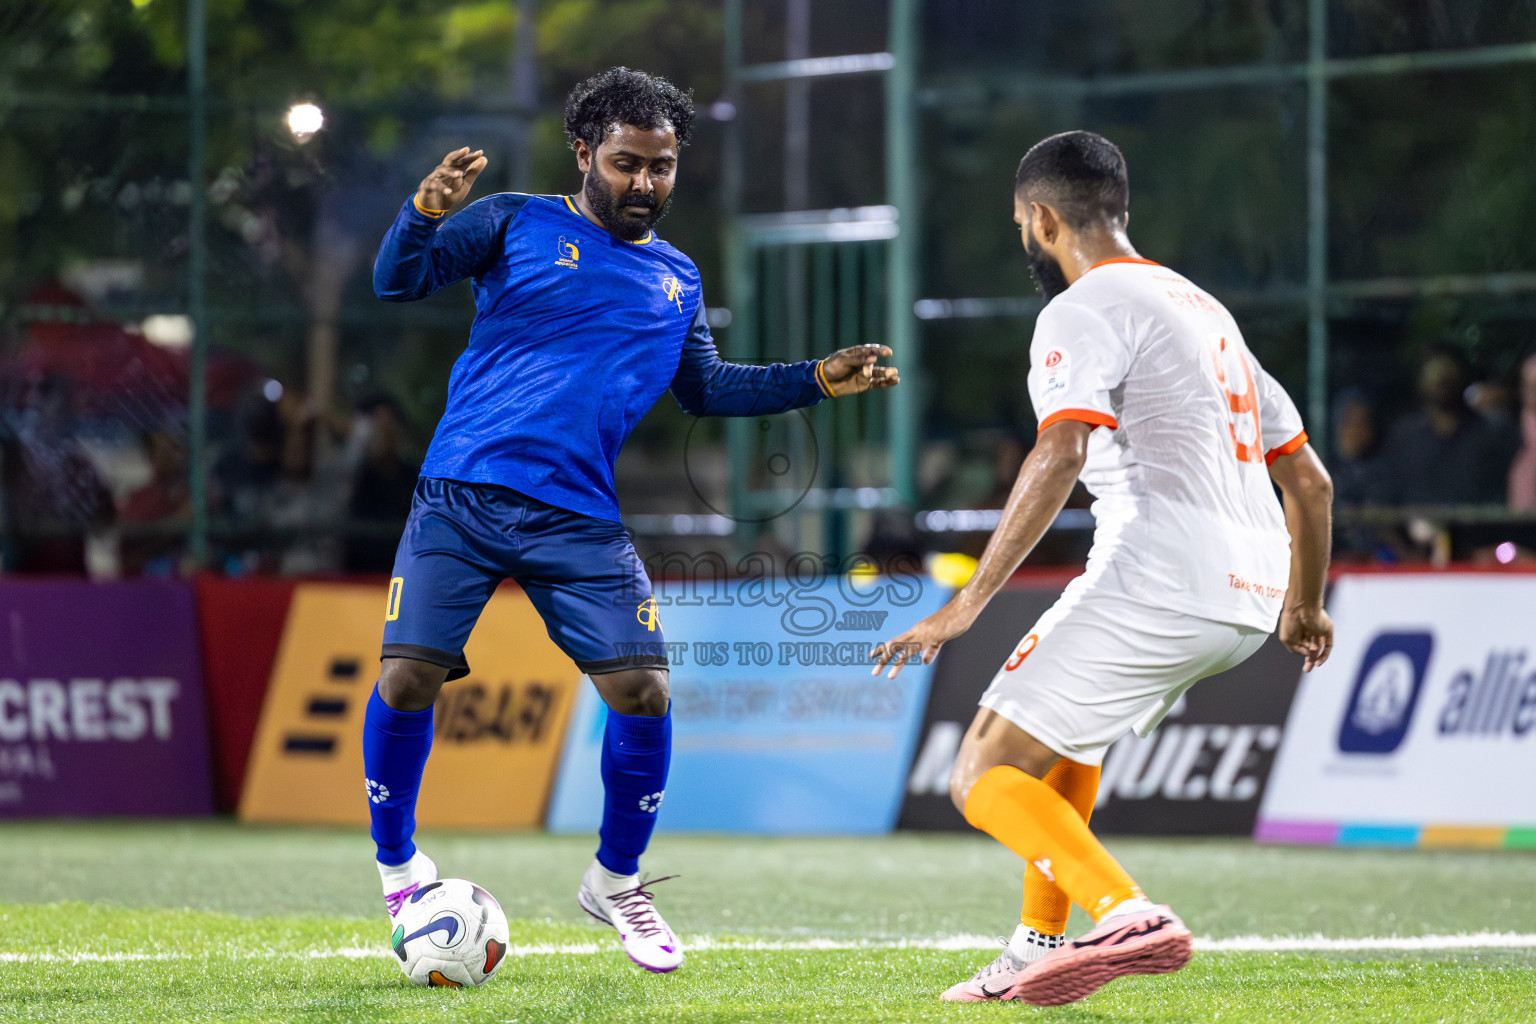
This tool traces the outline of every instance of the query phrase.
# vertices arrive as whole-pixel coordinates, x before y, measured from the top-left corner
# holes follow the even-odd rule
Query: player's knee
[[[380,676],[377,685],[379,695],[386,705],[397,711],[420,711],[432,706],[447,676],[446,668],[410,658],[386,658],[382,660]]]
[[[667,671],[658,669],[634,669],[592,677],[600,694],[610,709],[620,714],[645,717],[662,717],[668,712],[670,697]]]
[[[975,774],[965,762],[958,761],[950,774],[949,783],[949,794],[954,807],[963,814],[966,800],[976,778]]]

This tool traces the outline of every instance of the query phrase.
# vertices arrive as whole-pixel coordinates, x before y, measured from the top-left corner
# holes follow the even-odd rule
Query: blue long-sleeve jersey
[[[471,278],[477,311],[466,348],[451,373],[447,406],[422,467],[422,476],[509,487],[552,505],[601,519],[620,519],[613,476],[616,456],[640,419],[669,387],[685,412],[695,415],[760,415],[811,405],[828,395],[819,361],[753,366],[721,361],[706,325],[698,272],[690,259],[652,233],[636,243],[620,239],[583,217],[569,198],[506,193],[486,197],[444,221],[423,213],[408,199],[384,239],[374,266],[374,291],[389,302],[419,299],[465,277]]]

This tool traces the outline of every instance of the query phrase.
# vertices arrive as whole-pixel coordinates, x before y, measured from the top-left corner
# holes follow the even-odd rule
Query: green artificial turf
[[[383,954],[387,931],[367,840],[360,832],[242,827],[226,823],[12,823],[0,827],[0,1021],[300,1021],[737,1022],[1029,1020],[1052,1021],[1536,1021],[1536,948],[1317,953],[1202,953],[1176,976],[1119,980],[1079,1005],[1047,1011],[1016,1005],[944,1005],[935,996],[992,957],[980,948],[746,949],[731,943],[893,942],[1007,933],[1016,919],[1019,878],[1016,859],[983,837],[902,835],[872,839],[757,839],[659,835],[646,868],[683,876],[657,887],[659,905],[685,940],[699,944],[679,973],[658,977],[638,971],[619,951],[612,932],[589,923],[572,898],[593,841],[540,835],[425,835],[421,842],[447,873],[474,878],[497,895],[512,922],[514,952],[488,986],[468,991],[419,990]],[[1377,851],[1265,848],[1238,841],[1111,840],[1111,847],[1155,899],[1171,902],[1198,936],[1407,936],[1486,931],[1536,933],[1536,855],[1524,852]]]

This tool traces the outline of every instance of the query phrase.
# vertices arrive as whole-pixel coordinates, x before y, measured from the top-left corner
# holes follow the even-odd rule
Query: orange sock
[[[1037,868],[1097,920],[1121,900],[1145,897],[1139,887],[1097,840],[1072,805],[1043,782],[1012,766],[996,766],[984,773],[971,790],[963,810],[968,823],[990,835]]]
[[[1062,889],[1048,878],[1033,864],[1028,864],[1025,869],[1021,923],[1044,935],[1060,935],[1065,933],[1072,901]],[[1069,803],[1085,823],[1089,822],[1095,803],[1101,772],[1100,766],[1080,764],[1063,758],[1041,780]]]

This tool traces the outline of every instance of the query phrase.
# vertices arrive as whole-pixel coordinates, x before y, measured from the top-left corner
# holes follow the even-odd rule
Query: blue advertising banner
[[[907,770],[928,696],[932,668],[918,664],[905,668],[895,680],[871,675],[868,651],[939,608],[951,593],[924,576],[869,576],[761,577],[710,584],[663,583],[656,588],[658,621],[664,629],[670,659],[674,747],[670,776],[658,824],[664,830],[771,834],[880,833],[893,829],[900,808]],[[547,818],[553,832],[593,832],[598,828],[603,799],[599,762],[606,709],[589,684],[583,690],[569,730]]]

